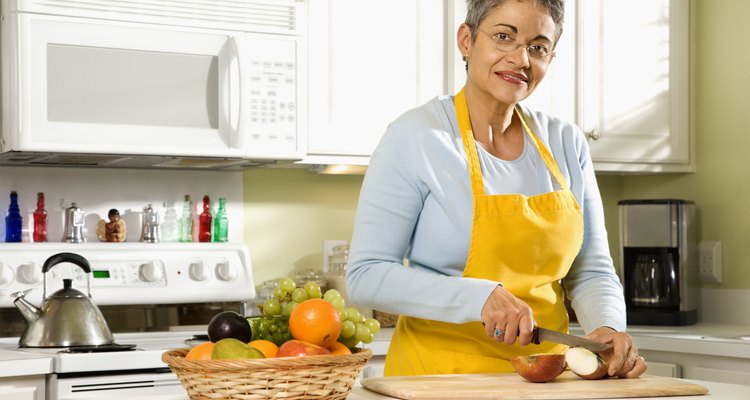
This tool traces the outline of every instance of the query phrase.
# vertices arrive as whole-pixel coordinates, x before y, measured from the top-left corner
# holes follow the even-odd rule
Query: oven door
[[[3,25],[3,34],[13,50],[4,50],[3,56],[10,60],[3,63],[4,77],[13,76],[13,84],[2,89],[18,93],[4,93],[4,100],[14,101],[7,123],[15,124],[6,132],[19,132],[11,143],[12,151],[188,156],[244,157],[246,152],[240,128],[240,51],[244,47],[245,34],[241,32],[77,18],[27,13],[15,13]]]
[[[48,392],[47,400],[87,400],[100,399],[117,400],[121,399],[176,400],[189,400],[189,396],[173,372],[158,370],[141,372],[135,371],[113,375],[90,374],[86,377],[86,373],[64,374],[53,374],[48,376],[47,388]]]

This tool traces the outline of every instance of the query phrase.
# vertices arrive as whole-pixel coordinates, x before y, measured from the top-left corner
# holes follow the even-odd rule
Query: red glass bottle
[[[33,234],[33,242],[47,242],[47,213],[45,209],[45,204],[44,193],[39,192],[37,196],[37,207],[33,214],[34,227]]]
[[[203,211],[199,218],[199,242],[211,242],[212,215],[210,209],[210,200],[208,195],[204,195],[203,200]]]

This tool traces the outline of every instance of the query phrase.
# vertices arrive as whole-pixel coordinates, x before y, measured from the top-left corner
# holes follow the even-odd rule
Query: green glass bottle
[[[225,198],[221,197],[223,198],[219,198],[219,207],[214,220],[214,232],[213,241],[223,243],[228,242],[228,218],[226,213],[225,204]]]

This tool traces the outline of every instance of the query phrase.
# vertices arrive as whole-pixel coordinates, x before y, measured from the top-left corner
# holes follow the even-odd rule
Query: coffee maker
[[[695,204],[691,201],[675,199],[646,199],[642,200],[622,200],[618,202],[620,233],[620,260],[622,268],[628,325],[689,325],[697,322],[698,291],[695,286],[697,271],[697,257],[695,231]]]

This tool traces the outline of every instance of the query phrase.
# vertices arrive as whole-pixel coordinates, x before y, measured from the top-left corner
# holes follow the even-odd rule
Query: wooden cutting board
[[[643,374],[639,379],[620,379],[586,380],[578,377],[568,370],[549,383],[529,383],[515,373],[444,375],[431,375],[400,377],[368,378],[362,380],[362,386],[378,393],[397,398],[419,400],[442,399],[577,399],[700,395],[708,393],[706,387],[674,379]]]

